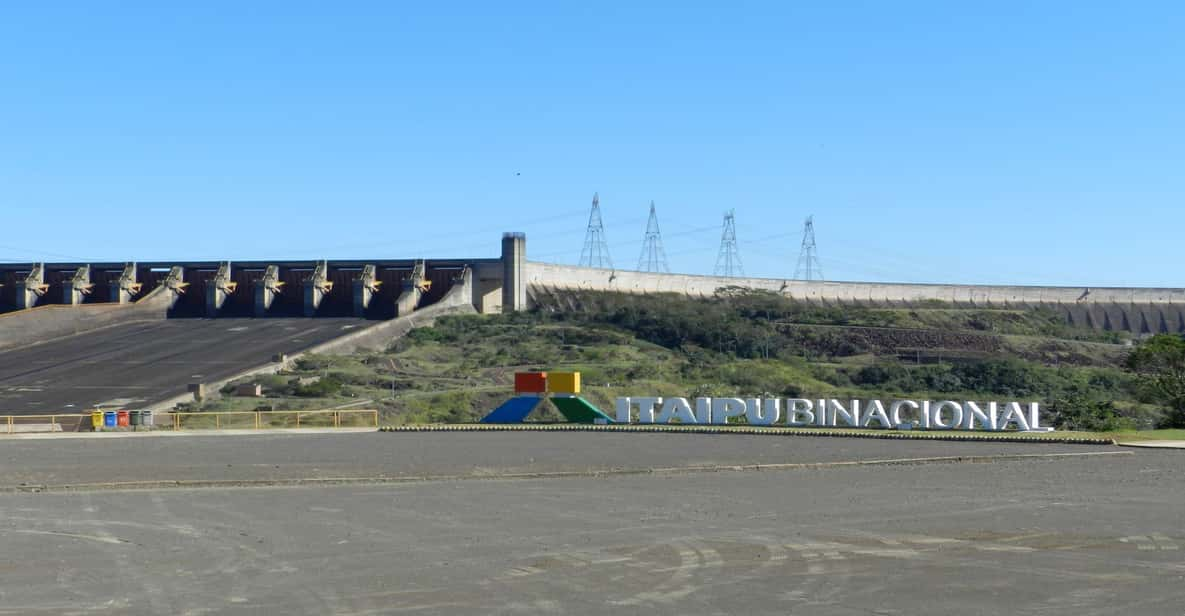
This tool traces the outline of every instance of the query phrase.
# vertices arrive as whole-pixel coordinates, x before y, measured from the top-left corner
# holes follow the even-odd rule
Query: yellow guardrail
[[[200,412],[181,413],[177,412],[155,413],[152,429],[177,431],[189,429],[246,429],[263,430],[279,428],[348,427],[379,427],[379,411],[370,409],[343,409],[338,410],[262,411]],[[29,431],[83,431],[91,428],[93,413],[78,414],[26,415],[0,415],[0,433],[10,434]],[[49,430],[39,429],[46,424]]]
[[[51,415],[10,415],[0,416],[5,434],[10,434],[20,431],[20,426],[39,426],[48,422],[50,427],[49,431],[65,431],[63,424],[73,426],[78,423],[85,421],[89,423],[89,415],[71,414],[53,414]]]
[[[241,411],[172,413],[172,429],[176,431],[188,429],[247,429],[262,430],[278,428],[323,427],[378,427],[379,423],[378,411],[367,409],[337,410],[273,411]]]

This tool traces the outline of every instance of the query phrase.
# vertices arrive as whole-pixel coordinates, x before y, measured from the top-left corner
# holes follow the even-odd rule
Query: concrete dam
[[[429,325],[442,315],[521,311],[537,306],[549,310],[580,310],[582,292],[599,291],[639,294],[675,293],[691,296],[712,296],[721,288],[738,287],[779,293],[794,300],[830,306],[930,307],[936,301],[952,307],[1053,310],[1075,325],[1142,335],[1165,332],[1185,333],[1185,289],[895,284],[697,276],[589,268],[529,261],[525,235],[511,232],[503,236],[499,257],[469,259],[374,259],[302,261],[83,263],[0,264],[0,416],[72,413],[91,408],[142,408],[163,411],[194,398],[193,392],[215,390],[238,378],[283,370],[308,353],[341,353],[385,347],[414,328]]]
[[[709,297],[721,288],[734,287],[771,291],[799,301],[830,305],[854,304],[903,308],[937,301],[963,307],[1020,309],[1042,307],[1060,312],[1069,323],[1101,330],[1127,331],[1136,334],[1185,333],[1185,288],[1111,288],[871,283],[755,278],[736,278],[599,269],[528,261],[526,235],[509,232],[503,236],[500,257],[478,259],[269,261],[0,264],[0,348],[36,342],[47,337],[80,332],[128,320],[206,317],[350,317],[378,321],[404,317],[429,308],[491,313],[529,309],[538,298],[559,296],[568,291],[606,291],[639,294],[672,293]]]
[[[877,307],[920,307],[938,302],[961,308],[1004,309],[1049,309],[1061,314],[1069,324],[1107,331],[1126,331],[1134,334],[1185,333],[1185,288],[1144,288],[960,285],[846,282],[758,278],[739,278],[602,270],[544,263],[528,262],[524,268],[528,306],[538,297],[551,296],[548,305],[564,305],[558,299],[568,290],[610,291],[637,294],[671,293],[707,297],[722,288],[736,287],[777,293],[797,301],[831,306],[858,305]]]

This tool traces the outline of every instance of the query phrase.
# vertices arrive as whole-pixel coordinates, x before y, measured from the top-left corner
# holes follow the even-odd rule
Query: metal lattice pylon
[[[670,273],[669,267],[663,245],[656,214],[655,203],[651,201],[648,221],[642,249],[636,270],[646,272]]]
[[[813,216],[808,216],[804,224],[802,244],[794,278],[800,280],[824,280],[822,268],[818,258],[813,223]]]
[[[580,266],[608,269],[614,269],[605,237],[599,204],[599,195],[594,193],[585,241],[580,260]]]
[[[743,265],[739,253],[735,229],[735,215],[733,209],[725,213],[720,248],[715,268],[715,275],[729,277],[741,277],[745,276]]]

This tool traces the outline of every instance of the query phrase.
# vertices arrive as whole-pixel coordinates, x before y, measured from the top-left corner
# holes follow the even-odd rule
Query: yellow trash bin
[[[102,411],[92,411],[91,415],[92,429],[94,431],[101,431],[103,426],[104,420],[104,416]]]

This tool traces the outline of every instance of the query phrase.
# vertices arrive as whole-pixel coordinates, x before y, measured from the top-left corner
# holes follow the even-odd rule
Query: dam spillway
[[[525,234],[509,232],[502,237],[500,256],[484,258],[207,261],[185,261],[0,264],[0,347],[29,343],[64,333],[74,333],[130,319],[248,317],[350,317],[379,321],[404,316],[444,301],[467,304],[474,312],[486,314],[530,309],[538,299],[576,291],[600,291],[639,294],[671,293],[705,297],[729,287],[775,292],[796,301],[835,306],[852,305],[912,307],[942,303],[950,306],[985,309],[1051,308],[1075,326],[1137,334],[1185,333],[1185,288],[935,284],[816,281],[769,278],[744,278],[655,273],[585,267],[529,261]]]

